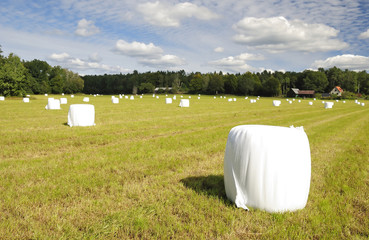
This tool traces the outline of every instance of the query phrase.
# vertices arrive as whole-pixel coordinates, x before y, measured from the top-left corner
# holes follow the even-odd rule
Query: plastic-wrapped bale
[[[173,96],[173,100],[176,100],[176,96]]]
[[[5,97],[4,96],[0,96],[0,101],[5,101]]]
[[[237,99],[235,98],[233,98],[233,101],[237,101]]]
[[[67,98],[60,98],[60,104],[67,104]]]
[[[189,99],[181,99],[179,106],[182,107],[189,107],[190,104]]]
[[[119,98],[115,98],[117,97],[113,98],[112,99],[112,103],[114,104],[118,104],[119,102]]]
[[[74,95],[71,95],[71,98],[74,98]]]
[[[309,104],[310,106],[313,105],[313,102],[310,101]]]
[[[172,98],[166,98],[165,100],[166,104],[172,104]]]
[[[25,103],[29,103],[30,101],[30,99],[28,98],[23,98],[23,102]]]
[[[94,126],[95,124],[95,110],[94,105],[88,104],[72,104],[69,109],[68,116],[68,124],[70,127],[79,126]]]
[[[332,102],[326,102],[324,103],[325,109],[329,109],[333,107],[334,103]]]
[[[134,96],[131,95],[130,98],[130,100],[134,100]]]
[[[45,107],[45,109],[50,110],[58,110],[62,109],[60,107],[60,100],[58,99],[50,98],[48,99],[48,103]]]
[[[283,127],[259,125],[242,125],[232,128],[228,136],[224,159],[224,182],[227,197],[239,207],[246,209],[250,207],[272,212],[278,212],[293,211],[304,208],[306,205],[309,193],[311,173],[311,163],[310,148],[308,138],[302,127]]]
[[[365,106],[365,103],[361,103],[361,106]]]
[[[89,97],[84,97],[83,100],[85,102],[89,102]]]
[[[230,98],[229,97],[228,102],[232,102],[233,100],[234,99]]]
[[[289,101],[289,104],[292,104],[292,101]]]
[[[273,100],[273,106],[280,106],[281,102],[280,100]]]

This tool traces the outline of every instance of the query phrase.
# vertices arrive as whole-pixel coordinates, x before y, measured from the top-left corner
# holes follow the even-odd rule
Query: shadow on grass
[[[68,123],[66,122],[62,124],[65,126],[68,126],[69,127]]]
[[[189,177],[181,180],[181,181],[186,187],[194,190],[195,191],[200,194],[204,194],[210,196],[217,197],[222,200],[223,200],[224,203],[228,205],[232,205],[232,203],[228,200],[226,196],[224,183],[224,179],[223,175],[208,175],[210,176],[205,176]]]

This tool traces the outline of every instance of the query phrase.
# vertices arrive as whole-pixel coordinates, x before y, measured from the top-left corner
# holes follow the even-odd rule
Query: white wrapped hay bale
[[[365,103],[361,103],[361,106],[365,106]]]
[[[280,106],[281,102],[280,100],[273,100],[273,106]]]
[[[84,97],[83,100],[85,102],[89,102],[89,97]]]
[[[182,107],[189,107],[190,104],[189,99],[181,99],[179,106]]]
[[[324,103],[325,109],[329,109],[333,107],[333,102],[326,102]]]
[[[28,98],[23,98],[23,102],[25,103],[29,103],[30,101],[30,99]]]
[[[128,100],[128,96],[124,96],[126,100],[127,98]]]
[[[79,126],[94,126],[95,124],[95,110],[94,105],[88,104],[72,104],[69,109],[68,116],[68,124],[70,127]]]
[[[134,96],[132,94],[130,97],[130,100],[134,100]]]
[[[358,103],[358,100],[355,100],[355,103]]]
[[[173,98],[173,100],[176,100],[176,95],[174,95]]]
[[[140,99],[144,98],[142,97],[144,96],[140,96]]]
[[[292,104],[292,101],[289,101],[289,104]]]
[[[299,103],[301,103],[301,100],[298,100]]]
[[[237,101],[237,99],[235,98],[233,98],[233,101]]]
[[[311,107],[313,104],[313,102],[310,101],[309,104]]]
[[[57,110],[61,109],[60,106],[60,100],[58,99],[50,98],[48,99],[48,103],[45,107],[45,109],[50,110]]]
[[[229,97],[228,102],[232,102],[233,100],[234,99],[230,98]]]
[[[67,104],[67,98],[60,98],[60,104]]]
[[[5,97],[4,96],[0,96],[0,101],[5,101]]]
[[[71,95],[71,98],[74,98],[74,95]]]
[[[46,96],[48,96],[48,94],[43,94]]]
[[[245,97],[246,101],[248,98],[249,97]]]
[[[172,98],[166,98],[165,100],[166,104],[172,104]]]
[[[304,208],[307,202],[310,187],[311,165],[311,160],[309,142],[307,136],[302,127],[297,128],[291,127],[290,128],[284,127],[257,125],[242,125],[232,128],[228,136],[224,160],[224,181],[227,197],[239,207],[246,209],[250,207],[256,208],[270,212],[279,212],[292,211]]]
[[[343,101],[343,103],[346,103],[346,101]]]
[[[112,98],[112,103],[115,104],[119,104],[119,98]]]

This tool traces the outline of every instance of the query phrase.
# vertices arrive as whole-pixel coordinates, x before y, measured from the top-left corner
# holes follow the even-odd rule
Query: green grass
[[[109,96],[90,97],[90,103],[96,107],[96,127],[70,127],[66,125],[69,104],[82,103],[82,94],[72,99],[68,96],[68,105],[62,105],[62,110],[45,110],[47,96],[34,96],[29,104],[17,99],[7,98],[0,106],[0,239],[179,239],[369,239],[369,101],[364,108],[351,101],[335,103],[333,109],[325,109],[320,101],[315,101],[313,106],[308,106],[308,100],[288,104],[283,98],[281,107],[272,107],[272,98],[263,98],[255,105],[241,97],[235,102],[209,96],[193,97],[190,101],[190,108],[180,108],[178,99],[172,104],[165,104],[165,95],[156,100],[149,95],[134,100],[120,99],[119,105],[112,104]],[[261,124],[283,126],[304,126],[310,142],[312,162],[312,174],[310,191],[307,207],[293,213],[273,214],[255,209],[247,211],[237,208],[226,198],[223,179],[223,158],[228,134],[231,128],[242,124]]]

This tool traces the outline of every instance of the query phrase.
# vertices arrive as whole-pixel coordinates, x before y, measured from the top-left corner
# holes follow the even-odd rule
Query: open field
[[[29,103],[23,103],[21,99],[7,99],[0,104],[0,239],[169,239],[369,239],[369,102],[363,107],[349,101],[335,103],[333,109],[325,109],[320,101],[315,101],[313,106],[308,106],[308,100],[289,104],[283,99],[280,107],[272,107],[272,98],[263,98],[254,105],[240,96],[235,103],[211,96],[192,97],[189,108],[180,108],[178,99],[171,104],[166,104],[163,94],[156,100],[149,95],[133,100],[123,99],[116,105],[111,103],[111,96],[90,97],[90,103],[95,106],[96,118],[94,127],[70,127],[66,125],[69,104],[82,103],[82,94],[73,98],[68,97],[68,105],[62,105],[62,110],[45,110],[47,96],[34,96]],[[228,134],[231,128],[243,124],[261,124],[281,126],[304,126],[310,142],[312,162],[312,175],[309,199],[305,209],[293,213],[273,214],[253,209],[249,212],[237,208],[226,199],[223,180],[223,158]]]

